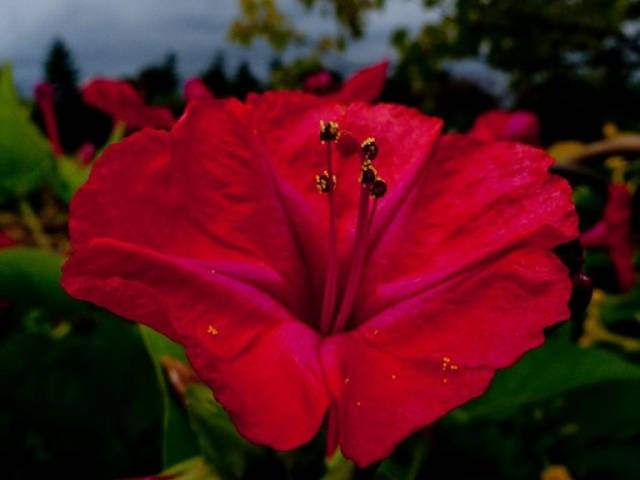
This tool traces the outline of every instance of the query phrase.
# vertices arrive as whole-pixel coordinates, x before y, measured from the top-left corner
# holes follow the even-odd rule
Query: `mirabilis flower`
[[[214,93],[210,90],[202,79],[197,77],[193,77],[188,79],[185,83],[184,88],[184,97],[187,102],[196,101],[206,101],[213,100],[215,97]]]
[[[387,60],[382,62],[366,67],[356,72],[341,85],[334,84],[334,80],[329,71],[323,70],[309,75],[304,81],[304,90],[309,93],[324,96],[325,100],[340,102],[353,102],[358,101],[371,102],[377,99],[382,93],[386,79],[389,63]]]
[[[125,81],[99,78],[92,80],[82,87],[83,100],[88,104],[110,115],[115,122],[123,122],[129,129],[136,129],[150,127],[167,129],[172,126],[175,120],[170,110],[166,108],[146,105],[142,97],[131,84]]]
[[[608,200],[603,214],[603,218],[592,227],[581,235],[582,245],[587,248],[601,248],[606,249],[614,266],[619,286],[622,291],[629,291],[634,287],[636,278],[633,262],[634,250],[632,241],[631,224],[631,194],[626,184],[615,181],[609,184],[608,195]]]
[[[148,325],[184,345],[195,371],[209,384],[242,435],[253,442],[288,451],[310,440],[326,421],[329,453],[339,446],[344,454],[363,466],[389,455],[397,442],[486,390],[495,370],[510,365],[526,351],[543,343],[543,328],[567,318],[571,285],[566,268],[550,249],[577,236],[577,222],[567,182],[547,172],[552,160],[541,150],[512,143],[484,143],[461,135],[440,136],[441,121],[400,105],[335,104],[305,94],[288,92],[251,96],[245,104],[235,100],[191,103],[171,132],[144,130],[107,149],[72,202],[70,223],[73,251],[63,270],[63,286],[73,296],[99,304],[126,318]]]
[[[538,118],[534,113],[524,110],[519,110],[510,112],[502,110],[491,110],[477,117],[472,128],[468,134],[483,141],[515,141],[535,145],[539,144],[540,126]]]

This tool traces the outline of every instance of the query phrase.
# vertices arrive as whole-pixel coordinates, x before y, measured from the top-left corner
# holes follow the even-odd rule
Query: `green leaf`
[[[47,140],[30,120],[28,110],[19,103],[13,82],[10,65],[6,65],[0,69],[0,201],[7,198],[24,196],[47,181],[51,174],[53,163],[53,154]]]
[[[221,480],[221,477],[215,472],[211,468],[202,457],[194,457],[171,467],[162,472],[162,477],[166,476],[172,480]]]
[[[27,306],[38,305],[44,306],[49,310],[60,313],[67,313],[81,310],[86,308],[86,304],[73,299],[60,286],[61,267],[64,260],[62,256],[43,250],[27,247],[14,247],[0,250],[0,298],[7,300],[15,304]]]
[[[66,202],[69,203],[76,191],[87,181],[90,171],[90,167],[81,164],[73,158],[64,156],[57,159],[52,180],[52,185],[57,194]]]
[[[606,297],[601,307],[601,312],[602,322],[606,325],[610,325],[622,320],[631,320],[636,319],[636,315],[640,312],[640,284],[637,284],[633,290],[621,295],[611,295]]]
[[[29,333],[21,322],[3,322],[3,334],[0,338],[0,444],[3,478],[124,478],[136,471],[148,472],[160,470],[160,440],[162,414],[157,385],[153,376],[153,368],[134,325],[112,316],[103,316],[74,329],[61,338],[39,333]]]
[[[199,453],[196,439],[189,423],[188,415],[185,409],[179,402],[175,395],[172,395],[164,375],[160,361],[164,356],[169,356],[183,362],[187,361],[183,348],[159,333],[143,325],[139,325],[140,332],[155,369],[157,379],[161,392],[164,412],[163,417],[163,467],[167,468],[192,457]]]
[[[259,460],[264,454],[263,450],[251,444],[240,436],[224,410],[216,403],[210,390],[202,384],[191,384],[187,390],[187,405],[192,424],[197,436],[203,456],[223,478],[241,478],[250,464]]]
[[[640,367],[611,352],[597,348],[580,348],[570,340],[568,325],[553,332],[543,346],[530,352],[512,368],[499,372],[485,395],[452,413],[452,419],[466,421],[483,417],[494,419],[505,418],[523,406],[544,400],[575,389],[592,386],[601,382],[628,380],[640,380]]]
[[[351,461],[345,458],[339,450],[332,456],[332,457],[326,460],[326,473],[323,475],[321,480],[351,480],[354,476],[356,469],[355,464]]]

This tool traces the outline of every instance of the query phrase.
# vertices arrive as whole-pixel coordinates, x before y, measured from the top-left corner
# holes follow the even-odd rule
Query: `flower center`
[[[316,176],[316,184],[319,192],[327,195],[328,202],[329,222],[328,255],[324,294],[321,313],[320,330],[323,335],[342,331],[346,329],[363,273],[368,247],[369,230],[374,218],[379,198],[385,195],[387,189],[386,182],[379,177],[373,162],[378,154],[378,147],[374,138],[370,137],[361,143],[361,171],[359,179],[360,190],[354,246],[346,281],[344,294],[339,309],[337,305],[338,265],[335,195],[337,180],[333,172],[333,144],[340,139],[340,129],[335,121],[324,122],[320,123],[320,140],[326,147],[326,170]]]

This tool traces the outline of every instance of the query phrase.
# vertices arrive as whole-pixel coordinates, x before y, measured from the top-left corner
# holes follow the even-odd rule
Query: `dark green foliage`
[[[262,85],[252,72],[248,63],[244,62],[240,63],[235,71],[232,75],[228,75],[224,55],[221,53],[217,53],[208,67],[202,72],[200,76],[209,89],[213,92],[216,97],[223,98],[233,96],[244,99],[249,92],[259,92],[263,90]]]
[[[138,89],[143,95],[146,101],[151,104],[162,105],[168,105],[177,108],[181,106],[179,88],[179,79],[177,71],[177,56],[173,53],[168,53],[160,64],[145,66],[137,76],[134,81]]]
[[[78,71],[71,52],[62,39],[58,38],[53,41],[44,62],[44,79],[53,85],[55,93],[54,106],[62,148],[65,152],[73,153],[79,149],[84,143],[89,142],[97,146],[102,145],[108,138],[111,128],[111,119],[105,114],[85,104],[78,88]],[[33,119],[41,128],[44,133],[44,126],[41,112],[35,107],[33,114]]]

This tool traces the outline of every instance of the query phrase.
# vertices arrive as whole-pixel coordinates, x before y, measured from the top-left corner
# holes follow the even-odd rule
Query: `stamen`
[[[334,192],[336,184],[336,180],[333,173],[332,150],[332,143],[338,140],[339,136],[339,127],[337,122],[332,121],[328,122],[320,121],[320,140],[326,144],[326,150],[327,154],[326,161],[326,171],[320,176],[315,179],[320,190],[321,185],[326,185],[326,192],[324,188],[321,191],[327,193],[329,209],[329,229],[328,262],[327,267],[323,302],[321,314],[320,329],[322,333],[328,333],[331,327],[331,320],[335,309],[338,274],[337,239],[336,213]]]
[[[324,122],[326,121],[320,121],[320,140],[323,142],[334,142],[338,140],[340,135],[340,131],[338,123],[334,121]]]
[[[347,320],[352,308],[357,292],[367,250],[367,246],[369,211],[369,190],[367,185],[362,184],[360,191],[360,195],[352,261],[346,285],[346,289],[343,300],[332,330],[335,332],[341,331],[345,328]]]
[[[378,153],[378,149],[376,141],[373,137],[370,137],[361,143],[361,148],[364,156],[366,160],[372,161],[377,157]]]
[[[385,181],[379,178],[377,179],[376,179],[371,188],[371,195],[376,198],[380,198],[384,196],[387,190],[387,186]]]
[[[359,180],[361,184],[368,186],[372,186],[376,180],[377,176],[377,171],[372,165],[370,161],[363,162],[360,178]]]
[[[332,329],[333,332],[341,331],[345,328],[355,300],[361,280],[368,248],[368,237],[377,207],[378,200],[386,193],[387,187],[386,182],[377,176],[377,171],[373,166],[372,161],[378,156],[378,148],[374,138],[370,137],[360,144],[363,157],[360,178],[361,187],[352,262],[350,268],[343,299]],[[370,195],[373,199],[373,205],[369,214]]]
[[[328,193],[334,190],[336,186],[336,179],[335,175],[330,176],[326,169],[322,174],[316,176],[316,184],[317,188],[320,193]]]

